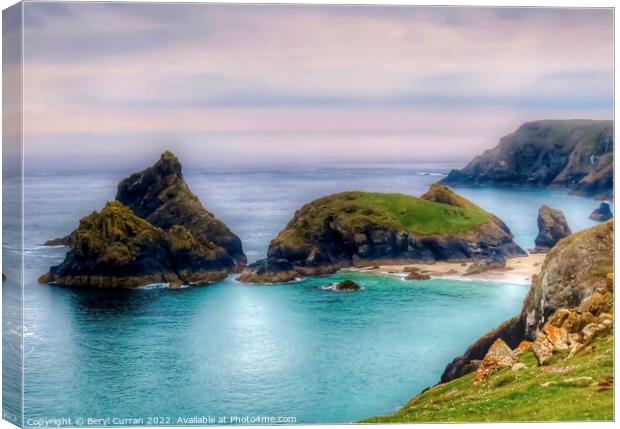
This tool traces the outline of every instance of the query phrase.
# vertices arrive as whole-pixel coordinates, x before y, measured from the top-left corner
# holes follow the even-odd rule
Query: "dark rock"
[[[351,280],[347,279],[335,285],[334,289],[338,291],[359,291],[361,288],[358,284]]]
[[[70,234],[66,236],[53,239],[47,241],[42,245],[49,246],[72,246],[74,241],[74,233],[70,233]]]
[[[463,355],[456,358],[447,366],[441,378],[441,382],[446,382],[465,375],[470,361],[482,359],[494,341],[500,337],[511,349],[517,347],[523,340],[534,341],[547,321],[553,316],[556,310],[578,307],[583,304],[588,306],[587,312],[596,300],[590,298],[599,290],[608,291],[613,288],[613,248],[613,220],[568,236],[550,250],[545,259],[539,275],[535,277],[525,300],[520,314],[502,324],[484,335],[469,347]],[[606,300],[602,310],[608,309],[611,304]]]
[[[610,206],[607,202],[602,202],[599,207],[592,212],[589,218],[596,221],[603,222],[612,219],[613,215],[611,211]]]
[[[256,262],[248,266],[239,276],[236,280],[246,283],[254,283],[258,284],[263,283],[284,283],[294,280],[300,275],[288,260],[284,259],[268,258]]]
[[[181,164],[173,153],[166,151],[154,165],[119,182],[116,199],[131,209],[135,215],[146,220],[152,224],[165,230],[170,229],[173,225],[182,226],[192,233],[196,240],[208,246],[215,245],[223,248],[234,261],[239,270],[246,264],[246,257],[242,249],[241,240],[222,222],[204,208],[198,198],[190,190],[183,177]]]
[[[536,237],[535,242],[536,246],[543,249],[552,247],[561,239],[571,234],[571,231],[563,214],[560,210],[553,209],[545,205],[540,207],[537,221],[539,230],[538,236]]]
[[[234,263],[223,248],[214,245],[200,242],[184,227],[176,225],[165,231],[136,216],[119,201],[111,201],[99,212],[94,212],[80,220],[80,224],[74,233],[74,242],[64,261],[59,265],[52,267],[49,272],[40,277],[39,281],[43,283],[54,283],[67,286],[102,288],[130,288],[157,282],[168,282],[174,285],[181,283],[208,283],[222,279],[233,269]]]
[[[429,191],[420,198],[395,194],[373,194],[358,192],[341,193],[317,199],[298,210],[293,218],[270,244],[266,260],[251,265],[240,278],[241,281],[256,282],[262,280],[272,282],[281,275],[277,271],[287,272],[284,278],[292,278],[295,272],[300,275],[318,275],[330,273],[342,267],[374,265],[376,261],[405,260],[429,261],[448,260],[452,261],[484,259],[522,255],[526,254],[513,240],[511,232],[501,220],[441,185],[433,185]],[[398,206],[409,207],[444,217],[434,228],[445,228],[453,222],[471,221],[472,226],[455,232],[430,231],[422,233],[415,230],[416,225],[403,225],[398,221],[407,212]],[[288,265],[278,270],[272,261],[287,261]],[[371,204],[377,200],[388,200],[389,204]],[[413,217],[428,219],[428,216],[412,213]]]
[[[524,123],[513,133],[501,138],[497,146],[476,157],[463,170],[454,170],[440,182],[452,185],[472,185],[533,186],[537,187],[560,186],[571,188],[573,193],[603,199],[613,199],[613,121],[603,120],[546,120]]]
[[[431,279],[430,275],[416,271],[410,271],[406,277],[404,278],[407,280],[415,280],[413,281],[422,280],[426,280]]]

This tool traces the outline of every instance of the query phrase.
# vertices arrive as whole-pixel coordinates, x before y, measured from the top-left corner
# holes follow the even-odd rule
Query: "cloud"
[[[442,134],[447,119],[459,115],[466,122],[483,111],[490,117],[500,111],[499,123],[513,123],[516,118],[537,119],[527,115],[610,117],[613,105],[613,13],[611,9],[489,8],[166,4],[34,3],[25,3],[25,130],[32,135],[72,133],[215,133],[307,133],[360,134],[369,129],[389,135],[395,129],[419,134],[423,129],[429,139]],[[471,139],[482,139],[497,127],[488,125],[484,133],[480,129]],[[410,118],[433,118],[432,122],[417,121]],[[433,130],[424,124],[433,122]]]

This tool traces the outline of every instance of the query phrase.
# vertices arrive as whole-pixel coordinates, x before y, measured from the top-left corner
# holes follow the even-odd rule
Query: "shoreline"
[[[546,253],[531,253],[525,256],[514,257],[506,260],[506,266],[502,268],[491,268],[483,272],[467,275],[466,272],[473,262],[451,262],[417,263],[379,264],[367,267],[354,267],[341,269],[340,272],[354,272],[396,275],[404,277],[412,270],[428,275],[432,278],[440,278],[460,280],[490,281],[523,284],[531,284],[532,277],[540,272]]]

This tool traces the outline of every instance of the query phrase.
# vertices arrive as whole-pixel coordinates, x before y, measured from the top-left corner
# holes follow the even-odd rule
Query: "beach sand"
[[[539,273],[546,254],[538,253],[534,253],[526,256],[507,259],[505,268],[496,268],[476,274],[465,275],[472,262],[445,262],[378,265],[370,267],[351,268],[345,270],[359,272],[369,272],[383,274],[405,275],[412,270],[416,270],[423,274],[427,274],[433,278],[452,278],[489,281],[499,281],[511,283],[530,284],[532,280],[532,276]]]

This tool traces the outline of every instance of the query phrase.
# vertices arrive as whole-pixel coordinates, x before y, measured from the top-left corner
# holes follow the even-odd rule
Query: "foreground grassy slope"
[[[461,207],[429,201],[404,194],[392,193],[343,192],[318,199],[304,206],[298,213],[278,240],[294,243],[304,238],[296,236],[299,232],[320,230],[324,219],[337,218],[340,225],[352,229],[369,224],[424,235],[438,234],[445,235],[457,235],[468,231],[482,224],[492,218],[489,213],[472,204],[466,207]]]
[[[372,417],[364,422],[369,423],[412,422],[469,422],[492,421],[559,421],[582,420],[613,420],[613,336],[609,335],[593,340],[591,352],[588,348],[567,361],[565,352],[554,355],[549,365],[538,367],[534,355],[530,352],[523,353],[519,359],[527,368],[517,371],[506,369],[492,375],[486,383],[474,386],[472,373],[448,383],[433,387],[415,397],[397,413],[391,416]]]

